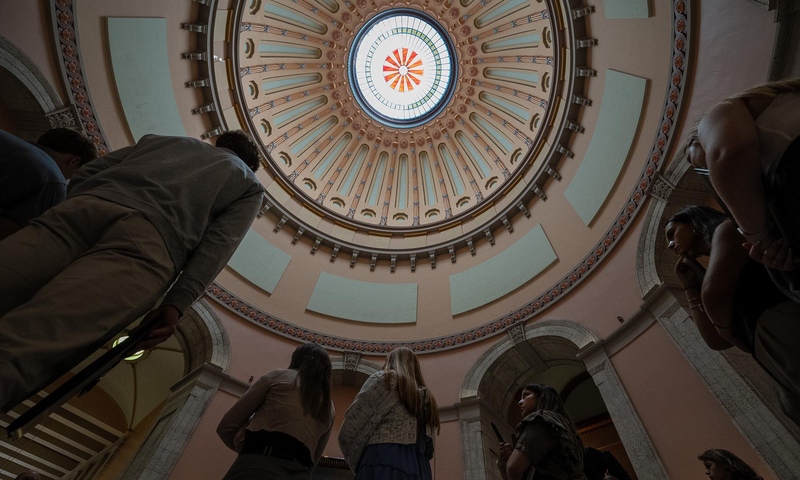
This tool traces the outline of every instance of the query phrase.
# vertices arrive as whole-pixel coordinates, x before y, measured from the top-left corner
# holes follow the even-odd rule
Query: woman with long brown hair
[[[508,480],[534,480],[539,479],[584,480],[583,463],[584,447],[558,393],[552,386],[541,384],[530,384],[523,387],[519,404],[523,419],[516,428],[512,443],[501,442],[497,464],[500,469],[502,478]]]
[[[702,461],[706,469],[706,474],[710,480],[764,480],[755,470],[733,453],[723,449],[711,449],[698,456],[698,459]]]
[[[410,349],[402,347],[391,351],[387,357],[384,368],[369,377],[347,412],[339,436],[339,445],[350,467],[356,474],[356,480],[430,480],[432,476],[429,460],[433,457],[433,443],[434,429],[438,435],[439,425],[438,408],[435,399],[425,384],[417,357]]]
[[[784,413],[800,426],[800,358],[796,353],[800,338],[800,304],[792,301],[770,281],[767,269],[749,257],[742,244],[745,240],[727,216],[721,212],[705,206],[688,206],[671,217],[664,228],[669,249],[680,257],[675,265],[675,273],[682,284],[692,318],[704,342],[713,350],[724,350],[734,346],[750,354],[772,378]],[[696,259],[708,256],[708,267],[703,267]]]
[[[226,445],[240,454],[224,478],[226,480],[243,480],[267,478],[276,479],[310,479],[313,468],[319,461],[330,436],[333,424],[334,408],[331,399],[331,361],[325,349],[315,343],[307,343],[298,347],[294,352],[288,369],[275,370],[259,378],[222,419],[217,429],[217,433]]]

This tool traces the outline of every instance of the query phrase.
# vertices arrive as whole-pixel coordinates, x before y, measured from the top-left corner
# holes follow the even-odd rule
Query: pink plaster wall
[[[236,458],[236,453],[225,446],[216,434],[216,428],[221,418],[236,401],[236,397],[227,393],[218,391],[212,399],[169,477],[173,479],[217,479],[222,478]]]
[[[723,448],[734,452],[755,468],[767,479],[770,471],[745,439],[696,373],[686,362],[662,328],[656,322],[634,341],[625,347],[611,358],[618,375],[671,479],[700,478],[705,471],[696,457],[704,451],[713,448]]]
[[[72,102],[67,98],[55,52],[55,43],[49,18],[49,0],[3,0],[0,4],[0,34],[11,42],[33,61],[50,84],[62,99],[65,105]]]
[[[693,15],[692,55],[689,59],[688,73],[691,79],[683,105],[683,123],[675,147],[685,141],[686,134],[695,121],[712,106],[732,94],[767,81],[769,68],[777,26],[773,12],[769,12],[751,2],[723,0],[692,1]]]

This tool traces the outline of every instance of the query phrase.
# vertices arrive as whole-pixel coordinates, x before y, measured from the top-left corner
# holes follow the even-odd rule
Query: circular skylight
[[[412,127],[420,125],[440,113],[450,99],[455,86],[456,70],[454,48],[447,35],[438,22],[421,12],[407,9],[394,9],[372,18],[358,32],[349,55],[348,75],[357,101],[374,119],[386,125],[396,127]]]

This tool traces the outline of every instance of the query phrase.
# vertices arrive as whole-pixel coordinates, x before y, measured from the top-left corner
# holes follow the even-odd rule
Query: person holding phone
[[[568,415],[558,393],[552,386],[541,384],[530,384],[523,387],[519,404],[523,419],[516,428],[511,443],[501,442],[497,463],[504,480],[536,480],[545,479],[568,480],[583,480],[583,444],[572,421]]]
[[[800,357],[795,353],[800,340],[800,304],[789,300],[770,280],[767,270],[748,255],[748,251],[741,246],[745,240],[728,217],[721,212],[705,206],[688,206],[670,218],[665,227],[665,234],[669,249],[681,256],[675,267],[676,274],[683,285],[692,318],[703,340],[713,350],[723,350],[734,346],[751,354],[766,372],[771,376],[778,391],[782,409],[796,424],[800,424]],[[707,270],[697,261],[698,257],[709,257]]]

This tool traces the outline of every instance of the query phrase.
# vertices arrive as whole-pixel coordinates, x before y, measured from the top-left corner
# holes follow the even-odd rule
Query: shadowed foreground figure
[[[751,355],[772,378],[779,395],[782,409],[796,424],[800,425],[800,357],[797,353],[797,347],[800,343],[800,304],[789,300],[769,279],[768,273],[762,265],[751,259],[742,244],[745,240],[723,213],[707,207],[689,206],[671,217],[664,229],[669,248],[680,256],[674,271],[683,285],[692,318],[705,343],[714,350],[722,350],[735,346]],[[695,259],[708,256],[708,266],[705,270]]]
[[[216,147],[192,138],[146,135],[135,145],[108,154],[84,165],[72,176],[65,201],[30,222],[29,226],[0,242],[0,414],[7,411],[69,370],[159,303],[143,320],[157,326],[139,346],[147,349],[167,339],[173,333],[181,315],[195,302],[224,266],[247,231],[262,204],[263,190],[254,173],[260,163],[257,149],[243,132],[231,132],[219,136]]]
[[[713,107],[690,132],[684,150],[687,160],[697,169],[707,171],[714,189],[732,216],[748,244],[750,256],[767,267],[775,284],[791,299],[800,303],[800,191],[797,187],[800,182],[800,77],[761,85],[732,96]]]
[[[584,447],[558,393],[552,386],[540,384],[530,384],[523,387],[519,404],[523,418],[515,431],[512,444],[504,442],[500,443],[497,464],[504,480],[584,480],[583,459]]]
[[[40,215],[50,208],[65,200],[67,188],[67,182],[78,168],[97,157],[96,146],[84,135],[68,128],[58,128],[49,130],[40,136],[35,144],[28,143],[0,129],[0,241],[26,226],[30,220]]]

